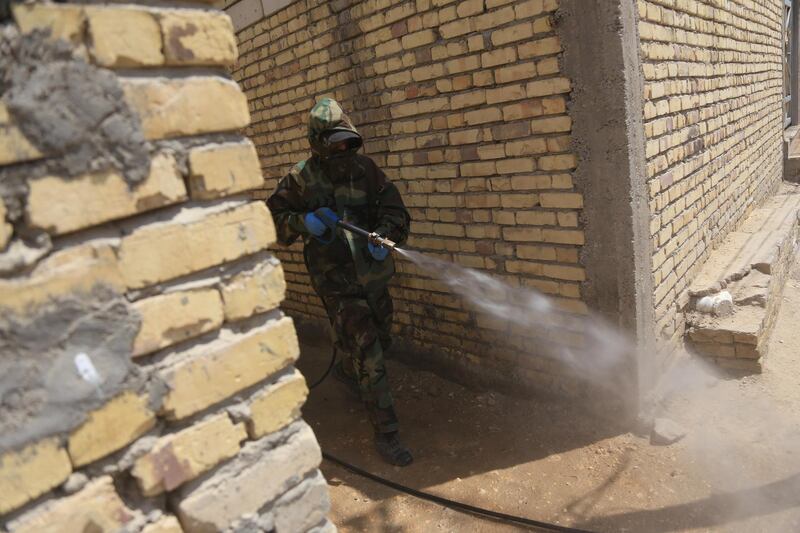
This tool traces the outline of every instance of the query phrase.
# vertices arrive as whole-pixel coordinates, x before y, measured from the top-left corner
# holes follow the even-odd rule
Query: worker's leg
[[[387,378],[378,325],[375,320],[371,309],[366,300],[357,298],[340,299],[335,319],[335,329],[342,345],[350,355],[362,398],[366,405],[372,423],[377,433],[387,433],[397,430],[397,420]]]

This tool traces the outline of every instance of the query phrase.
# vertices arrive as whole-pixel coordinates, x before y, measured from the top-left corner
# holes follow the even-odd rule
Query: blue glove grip
[[[377,246],[368,241],[368,250],[374,259],[381,261],[385,260],[389,254],[389,250],[382,246]]]
[[[327,228],[326,224],[314,213],[307,213],[304,217],[303,221],[306,227],[311,234],[316,237],[321,237],[326,232]]]
[[[338,215],[334,211],[328,207],[324,207],[317,209],[314,213],[318,219],[324,223],[326,227],[333,231],[337,230],[337,225],[340,219]]]

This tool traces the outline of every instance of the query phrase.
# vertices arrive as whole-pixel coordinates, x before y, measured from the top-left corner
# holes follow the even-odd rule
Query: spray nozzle
[[[374,245],[383,247],[390,250],[395,250],[396,246],[395,242],[375,232],[369,232],[363,229],[341,220],[340,219],[337,223],[339,227],[343,228],[343,229],[353,233],[367,238],[369,242]]]

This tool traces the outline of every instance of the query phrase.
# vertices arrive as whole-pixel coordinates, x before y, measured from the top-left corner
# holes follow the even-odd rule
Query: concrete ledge
[[[738,231],[732,232],[712,254],[689,289],[691,298],[687,315],[687,344],[698,354],[711,358],[722,367],[749,372],[761,372],[761,359],[766,355],[769,338],[779,306],[788,271],[796,252],[800,230],[798,219],[800,212],[800,187],[784,185],[778,194],[749,216]],[[733,312],[723,317],[698,311],[700,298],[717,294],[727,290],[733,298]]]

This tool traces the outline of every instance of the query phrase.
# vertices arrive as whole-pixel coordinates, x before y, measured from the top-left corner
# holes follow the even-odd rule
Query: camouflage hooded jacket
[[[321,134],[334,130],[346,130],[358,135],[357,131],[336,101],[326,98],[319,101],[311,110],[308,129],[308,139],[313,152],[310,158],[295,165],[281,181],[267,202],[275,222],[279,241],[288,247],[300,236],[304,241],[304,259],[317,293],[346,294],[381,291],[394,273],[394,265],[391,255],[383,261],[377,261],[368,253],[366,238],[338,229],[334,241],[326,245],[311,236],[302,221],[305,214],[322,207],[330,207],[344,220],[362,228],[380,233],[400,245],[407,241],[410,219],[398,190],[370,158],[356,153],[358,146],[344,157],[330,157],[320,139]]]

